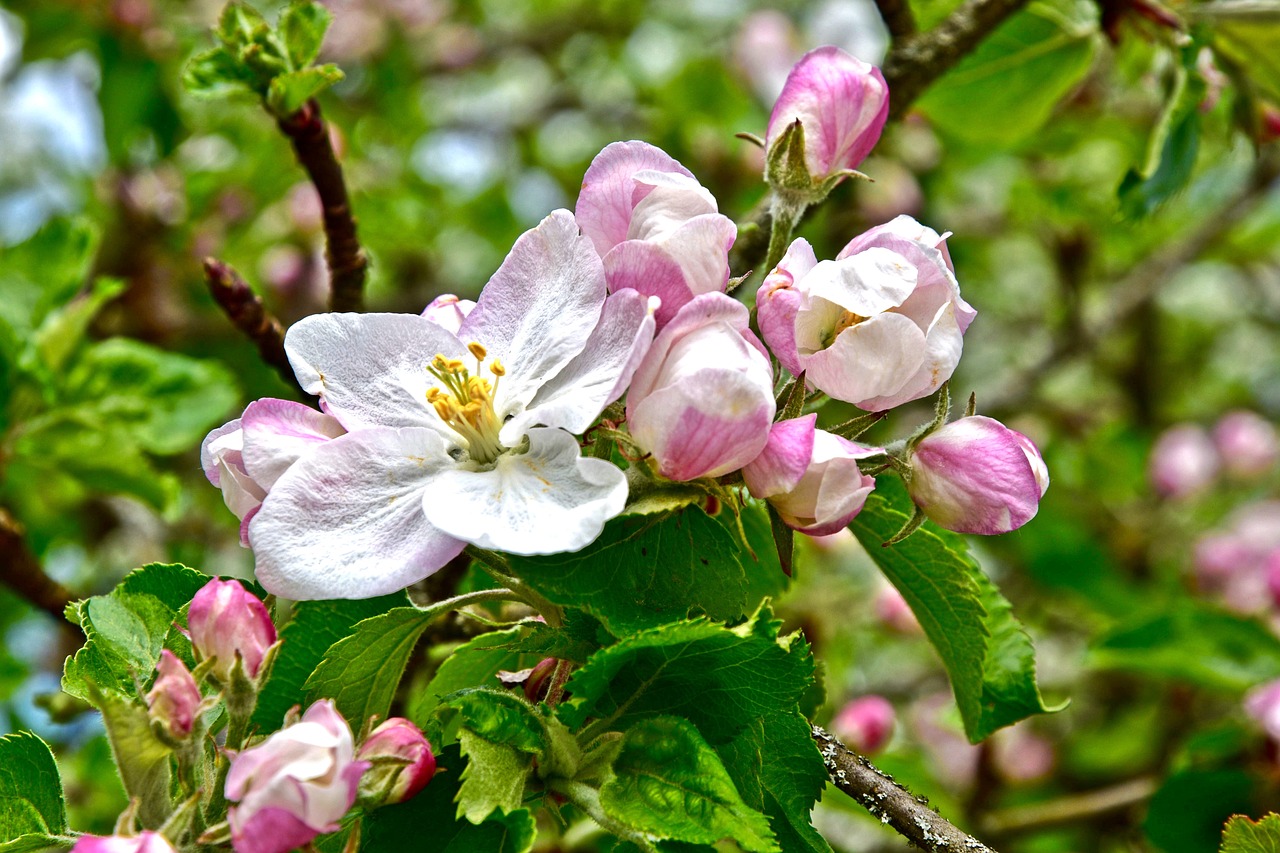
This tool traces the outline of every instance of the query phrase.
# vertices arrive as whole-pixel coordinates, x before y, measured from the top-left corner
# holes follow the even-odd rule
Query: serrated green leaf
[[[531,625],[515,638],[500,641],[496,640],[490,648],[545,658],[551,657],[583,663],[596,651],[614,641],[600,622],[589,614],[574,610],[566,611],[564,623],[561,627],[555,628],[542,623]]]
[[[158,829],[172,810],[170,794],[171,773],[169,748],[157,739],[152,730],[146,707],[139,701],[132,701],[117,694],[97,693],[91,700],[101,711],[108,738],[124,788],[130,799],[138,802],[138,821],[143,828]]]
[[[595,726],[619,728],[627,721],[661,715],[687,716],[712,745],[728,742],[760,716],[794,708],[813,678],[813,664],[807,644],[797,635],[777,640],[777,624],[765,613],[752,622],[733,630],[705,620],[677,623],[637,633],[597,653],[573,675],[568,688],[573,698],[556,709],[559,717],[574,730],[591,717],[596,718]]]
[[[252,43],[256,35],[268,26],[266,19],[254,8],[246,2],[229,2],[224,7],[220,15],[215,32],[219,39],[230,48],[239,48]]]
[[[183,80],[184,87],[193,95],[212,98],[244,93],[260,94],[261,84],[257,74],[246,68],[224,48],[218,47],[197,54],[191,58],[184,71]]]
[[[356,725],[375,716],[385,719],[413,650],[431,620],[417,607],[399,607],[355,624],[350,634],[332,645],[304,684],[308,704],[320,698],[332,698],[341,715]]]
[[[523,659],[520,653],[505,649],[505,644],[516,640],[523,634],[523,628],[513,628],[503,631],[491,632],[477,636],[453,651],[427,683],[416,690],[409,703],[409,718],[422,728],[429,727],[432,713],[444,696],[469,688],[497,685],[496,674],[500,671],[516,671],[522,668]]]
[[[367,853],[412,849],[421,853],[526,853],[532,848],[536,835],[536,825],[530,810],[522,808],[505,815],[495,814],[478,825],[456,817],[455,799],[459,791],[460,771],[464,763],[458,746],[454,745],[436,753],[439,770],[426,788],[408,802],[376,809],[365,818],[361,849]]]
[[[267,105],[272,113],[281,118],[294,114],[309,100],[343,79],[345,75],[336,65],[327,64],[280,74],[272,78],[267,94]]]
[[[66,833],[67,824],[61,779],[56,762],[48,746],[37,736],[27,731],[0,737],[0,841],[13,842],[25,835]]]
[[[43,364],[51,373],[58,374],[65,368],[70,357],[83,341],[89,324],[107,302],[121,294],[125,288],[125,283],[117,279],[100,278],[95,281],[87,293],[50,312],[41,323],[34,336],[34,344]]]
[[[506,744],[497,744],[465,728],[458,733],[462,755],[469,759],[461,775],[462,783],[457,796],[457,816],[478,824],[485,820],[497,810],[510,814],[518,810],[522,805],[526,783],[531,769],[533,756]]]
[[[477,688],[447,697],[443,704],[458,711],[461,717],[463,727],[496,744],[505,745],[541,758],[546,753],[547,743],[544,721],[531,705],[511,692]]]
[[[1086,0],[1039,0],[1011,17],[984,39],[974,51],[932,85],[916,104],[940,128],[971,143],[1008,146],[1030,135],[1048,120],[1058,102],[1077,85],[1090,68],[1097,44],[1097,7]]]
[[[962,538],[926,526],[892,547],[881,547],[910,519],[910,513],[890,504],[891,489],[875,491],[850,527],[873,560],[907,601],[947,669],[968,738],[976,744],[999,728],[1034,714],[1056,711],[1045,705],[1035,679],[1034,648],[1020,623],[1012,615],[1011,606],[968,554]]]
[[[746,851],[769,853],[780,850],[764,814],[747,807],[719,757],[691,722],[682,718],[659,716],[637,722],[625,732],[620,751],[612,766],[614,776],[600,788],[600,803],[606,814],[620,823],[656,838],[707,844],[731,837]]]
[[[612,520],[594,543],[578,553],[533,557],[511,557],[513,570],[554,603],[583,609],[602,621],[612,634],[620,635],[701,614],[722,621],[737,621],[756,609],[767,590],[775,593],[785,587],[786,579],[778,568],[771,543],[756,549],[756,558],[746,552],[725,523],[694,507],[664,518],[629,516]],[[763,528],[767,537],[767,519]]]
[[[318,55],[324,36],[332,20],[332,14],[323,6],[310,0],[293,0],[281,13],[278,25],[279,34],[294,69],[302,69],[309,65]]]
[[[1270,813],[1256,823],[1243,815],[1237,815],[1230,818],[1224,829],[1220,853],[1280,853],[1280,814]]]
[[[304,685],[324,658],[329,647],[353,633],[355,626],[360,622],[409,603],[406,595],[401,592],[372,599],[297,602],[292,617],[279,634],[282,644],[267,681],[259,695],[252,723],[263,731],[274,731],[292,706],[304,703],[309,697]]]

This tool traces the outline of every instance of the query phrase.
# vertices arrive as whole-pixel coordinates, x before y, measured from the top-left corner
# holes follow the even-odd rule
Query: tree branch
[[[1131,807],[1150,799],[1159,787],[1158,779],[1146,777],[1127,781],[1110,787],[1043,802],[991,812],[982,821],[983,830],[992,835],[1010,835],[1074,822],[1098,815]]]
[[[888,30],[894,45],[917,33],[917,23],[907,0],[876,0],[877,9]]]
[[[869,760],[851,750],[821,727],[813,726],[812,734],[820,749],[833,783],[872,814],[924,850],[951,853],[966,851],[973,853],[996,853],[991,848],[957,828],[929,807],[926,800],[915,796],[873,765]]]
[[[265,307],[262,300],[231,266],[213,258],[206,258],[203,263],[207,283],[212,296],[234,326],[255,344],[263,361],[275,369],[287,384],[298,388],[297,379],[288,360],[283,344],[284,332],[282,325]]]
[[[362,311],[364,304],[364,288],[368,259],[359,243],[342,170],[334,152],[328,128],[322,117],[318,103],[311,99],[297,113],[278,120],[279,128],[289,137],[298,160],[305,169],[321,200],[331,282],[330,307],[332,311]]]
[[[66,607],[74,597],[70,591],[46,574],[39,562],[26,545],[21,524],[6,510],[0,507],[0,581],[28,603],[51,616],[67,629],[79,633],[79,627],[67,621],[65,614]]]

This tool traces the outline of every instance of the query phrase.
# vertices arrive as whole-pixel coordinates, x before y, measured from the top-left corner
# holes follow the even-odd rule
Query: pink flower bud
[[[895,587],[885,586],[875,598],[875,611],[877,620],[888,629],[901,634],[920,635],[923,630],[906,600]]]
[[[743,477],[753,497],[769,500],[789,527],[806,534],[820,536],[833,533],[845,527],[862,508],[875,483],[874,478],[861,473],[857,460],[884,453],[883,449],[864,446],[815,428],[817,414],[781,421],[772,426],[766,446],[759,456],[743,468]]]
[[[942,527],[959,532],[992,535],[1017,529],[1036,515],[1039,501],[1049,485],[1048,471],[1037,448],[1027,437],[990,418],[972,415],[942,426],[918,443],[910,459],[911,473],[908,490],[914,502],[931,519]]]
[[[1213,438],[1224,468],[1234,476],[1247,479],[1263,474],[1274,468],[1280,457],[1280,439],[1274,426],[1262,417],[1247,411],[1236,411],[1224,415],[1214,427]]]
[[[766,134],[766,149],[771,149],[789,126],[799,119],[804,131],[805,160],[810,176],[819,181],[842,170],[856,168],[876,144],[887,119],[889,106],[888,88],[879,69],[832,46],[824,46],[809,52],[791,70],[771,113]]]
[[[841,740],[856,751],[866,755],[872,755],[878,752],[888,743],[895,727],[895,712],[893,706],[883,696],[869,695],[847,702],[832,721],[832,732]]]
[[[192,675],[180,659],[167,649],[162,651],[157,667],[158,675],[151,690],[146,695],[149,717],[158,722],[177,740],[190,736],[202,697],[198,686]]]
[[[176,853],[175,848],[159,833],[145,830],[136,836],[112,836],[108,837],[85,835],[79,837],[71,849],[71,853]]]
[[[299,722],[280,730],[255,747],[243,751],[232,758],[225,789],[226,798],[234,804],[227,813],[232,833],[232,845],[236,853],[284,853],[307,843],[320,834],[338,830],[338,822],[356,800],[360,779],[370,764],[355,760],[352,731],[328,699],[313,703]]]
[[[1025,784],[1045,778],[1052,772],[1057,757],[1052,741],[1023,725],[1019,725],[997,732],[992,742],[994,765],[1000,776],[1010,783]]]
[[[241,657],[246,676],[256,678],[267,651],[277,640],[276,630],[262,601],[248,591],[236,580],[223,581],[213,578],[193,596],[188,613],[188,627],[193,645],[202,659],[215,658],[214,673],[224,684],[228,682],[236,657]]]
[[[452,333],[457,334],[463,321],[476,305],[475,301],[462,299],[452,294],[443,294],[432,300],[420,314],[441,327]]]
[[[1244,707],[1247,714],[1259,723],[1272,740],[1280,744],[1280,680],[1275,680],[1255,687],[1245,696]]]
[[[405,718],[393,717],[376,727],[360,747],[356,757],[372,764],[371,768],[361,781],[361,792],[374,802],[389,804],[402,802],[414,796],[431,780],[436,768],[436,762],[429,743],[419,728]]]
[[[1203,428],[1193,425],[1185,424],[1166,429],[1155,442],[1149,461],[1149,475],[1156,492],[1163,497],[1175,499],[1184,498],[1210,486],[1218,474],[1219,457],[1212,441]]]
[[[771,365],[762,345],[750,331],[747,307],[722,293],[709,293],[694,297],[658,335],[635,373],[627,397],[627,422],[637,444],[654,457],[663,476],[678,481],[720,476],[743,467],[765,448],[775,410]]]

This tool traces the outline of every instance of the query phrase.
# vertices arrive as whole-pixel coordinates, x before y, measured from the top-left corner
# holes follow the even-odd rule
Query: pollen
[[[467,345],[467,349],[478,361],[482,362],[487,356],[487,351],[479,342],[472,342]]]
[[[494,403],[499,381],[505,370],[495,358],[488,368],[495,378],[492,382],[484,377],[471,374],[461,360],[438,354],[425,369],[441,384],[426,391],[426,400],[440,418],[465,442],[471,459],[482,464],[491,463],[507,449],[498,439],[501,423],[496,413]],[[480,343],[472,342],[466,348],[477,359],[477,372],[483,370],[487,351]]]

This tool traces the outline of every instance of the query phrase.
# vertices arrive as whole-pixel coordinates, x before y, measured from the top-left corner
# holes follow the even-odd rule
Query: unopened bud
[[[865,755],[877,753],[886,745],[892,735],[895,723],[895,712],[893,707],[883,696],[869,695],[848,702],[835,717],[831,726],[833,733],[853,749]]]
[[[180,659],[167,649],[162,651],[157,667],[158,676],[145,698],[150,719],[159,724],[173,740],[182,740],[191,734],[201,700],[201,693],[193,676]]]
[[[357,759],[372,764],[360,782],[360,798],[372,803],[389,804],[402,802],[414,796],[429,782],[435,772],[436,762],[429,743],[421,731],[410,720],[394,716],[375,728],[358,750]]]
[[[174,848],[161,834],[151,831],[144,831],[136,836],[112,836],[108,837],[84,835],[78,838],[70,853],[176,853]]]
[[[215,659],[213,673],[222,684],[228,684],[237,654],[241,659],[244,672],[251,679],[256,678],[269,648],[276,642],[276,630],[262,601],[234,580],[224,581],[213,579],[198,591],[191,602],[188,614],[188,626],[193,645],[202,659]]]

